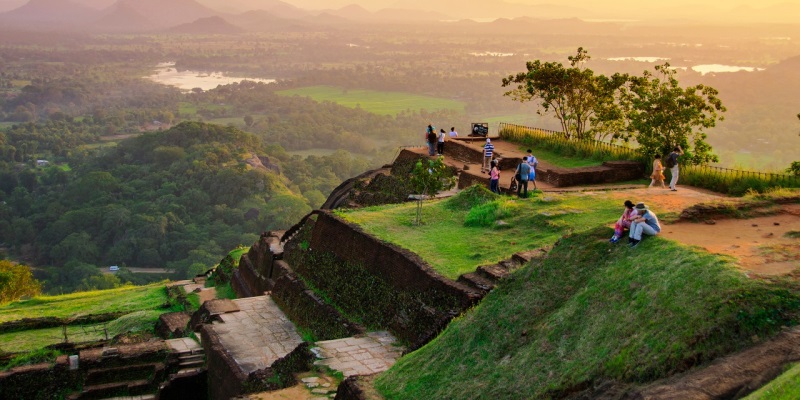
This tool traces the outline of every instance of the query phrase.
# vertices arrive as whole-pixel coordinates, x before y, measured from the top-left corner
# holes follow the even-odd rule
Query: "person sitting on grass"
[[[620,217],[615,224],[614,229],[614,233],[609,241],[612,243],[617,243],[622,236],[623,236],[624,230],[629,229],[634,218],[638,217],[638,213],[635,209],[635,205],[629,199],[624,202],[625,209]]]
[[[640,243],[644,234],[654,236],[661,232],[661,228],[657,216],[643,203],[639,203],[634,207],[638,214],[631,224],[629,236],[629,247],[634,248]]]

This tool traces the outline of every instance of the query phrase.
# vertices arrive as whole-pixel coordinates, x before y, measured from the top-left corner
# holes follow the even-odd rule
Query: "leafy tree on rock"
[[[591,70],[582,65],[591,58],[581,46],[575,55],[568,57],[570,64],[569,69],[560,63],[537,60],[526,63],[527,71],[503,78],[502,87],[518,84],[516,88],[504,94],[520,102],[538,101],[542,109],[536,112],[540,114],[552,112],[559,121],[565,138],[587,139],[595,135],[604,136],[609,133],[609,129],[598,129],[593,132],[590,127],[593,121],[605,121],[604,127],[613,125],[611,116],[617,115],[615,98],[619,88],[626,82],[627,76],[618,74],[611,77],[596,74]],[[601,113],[604,118],[599,118]]]
[[[676,146],[680,146],[687,153],[682,159],[691,164],[702,164],[718,161],[718,157],[712,153],[712,147],[705,141],[707,136],[703,129],[715,127],[717,121],[724,119],[718,114],[726,111],[714,88],[700,84],[682,89],[675,77],[676,71],[666,63],[655,67],[656,75],[646,70],[642,77],[631,77],[621,104],[627,119],[626,128],[627,134],[635,138],[644,153],[650,156],[658,154],[666,155]]]

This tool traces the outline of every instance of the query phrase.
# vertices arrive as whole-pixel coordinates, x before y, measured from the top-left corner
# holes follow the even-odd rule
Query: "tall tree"
[[[503,79],[502,86],[507,87],[516,84],[516,88],[504,94],[519,102],[538,101],[541,108],[536,111],[540,114],[552,113],[560,122],[564,136],[568,138],[585,139],[593,137],[595,133],[599,136],[606,136],[613,125],[611,116],[620,114],[615,111],[617,90],[626,82],[627,76],[618,74],[611,77],[595,75],[592,70],[584,67],[585,62],[591,58],[581,46],[574,56],[567,57],[570,63],[569,69],[560,63],[554,62],[531,61],[526,64],[527,70]],[[597,126],[603,128],[592,132],[589,127],[593,120],[604,121]],[[603,118],[597,116],[602,112]]]
[[[15,301],[27,296],[37,296],[41,291],[41,285],[32,275],[30,270],[27,266],[13,263],[6,260],[0,260],[0,304],[4,304],[13,301]]]
[[[712,153],[712,147],[705,141],[707,136],[703,129],[715,127],[717,121],[724,118],[719,114],[726,111],[714,88],[700,84],[690,87],[682,88],[675,76],[677,72],[666,63],[655,67],[656,74],[645,71],[642,77],[630,77],[628,88],[622,98],[622,107],[625,111],[627,134],[633,136],[646,155],[667,154],[676,146],[681,146],[687,154],[682,159],[691,164],[701,164],[718,161],[718,157]]]

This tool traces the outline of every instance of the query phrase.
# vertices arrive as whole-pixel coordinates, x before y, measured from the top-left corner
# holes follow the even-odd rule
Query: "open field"
[[[75,293],[55,296],[41,296],[31,299],[14,302],[0,307],[0,323],[25,318],[50,317],[65,318],[86,315],[120,312],[132,312],[140,310],[151,310],[156,309],[169,301],[163,283],[155,283],[145,286],[127,286],[115,289]]]
[[[302,88],[279,91],[275,93],[288,96],[295,95],[309,97],[319,102],[328,101],[334,102],[343,106],[353,108],[359,107],[374,114],[385,115],[395,115],[405,110],[426,110],[430,111],[442,109],[450,109],[463,111],[465,106],[464,102],[440,98],[397,92],[383,92],[368,90],[350,90],[329,86],[312,86]]]

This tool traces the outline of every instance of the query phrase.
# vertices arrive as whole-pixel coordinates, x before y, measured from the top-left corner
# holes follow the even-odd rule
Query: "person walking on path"
[[[445,130],[441,128],[437,138],[438,139],[437,146],[437,151],[439,155],[443,155],[444,151],[445,137]]]
[[[497,164],[497,160],[491,160],[490,181],[490,190],[494,193],[500,194],[499,187],[500,171]]]
[[[451,129],[449,133],[450,138],[456,138],[458,137],[458,133],[455,131],[455,127],[451,127]]]
[[[624,202],[625,209],[621,216],[615,224],[614,229],[614,233],[609,241],[612,243],[617,243],[622,237],[624,230],[630,228],[631,225],[634,218],[638,217],[638,213],[635,209],[635,205],[629,199]]]
[[[639,203],[634,207],[638,214],[632,222],[631,224],[629,236],[629,247],[634,248],[640,243],[644,234],[654,236],[661,232],[661,228],[657,216],[643,203]]]
[[[492,159],[494,150],[494,146],[491,142],[491,139],[487,138],[486,143],[483,148],[483,162],[482,164],[481,173],[484,173],[489,166]]]
[[[665,177],[663,173],[664,169],[661,163],[661,155],[656,155],[653,164],[653,171],[651,175],[651,182],[647,188],[652,188],[655,183],[660,183],[662,189],[667,189],[664,183]]]
[[[529,182],[533,182],[534,190],[538,189],[536,185],[536,169],[538,166],[538,161],[535,156],[532,155],[532,150],[528,148],[527,153],[528,153],[527,158],[527,162],[530,167],[530,173],[528,179]]]
[[[429,156],[431,156],[435,155],[437,138],[435,131],[431,130],[430,130],[427,135],[428,150]]]
[[[673,191],[677,191],[676,186],[678,180],[679,172],[678,161],[678,157],[684,154],[680,146],[675,146],[673,150],[669,155],[666,162],[669,169],[670,167],[671,175],[671,179],[669,187]]]
[[[527,162],[527,157],[523,157],[521,163],[517,167],[515,172],[515,176],[518,182],[517,195],[522,198],[527,198],[528,179],[530,172],[530,166]]]

